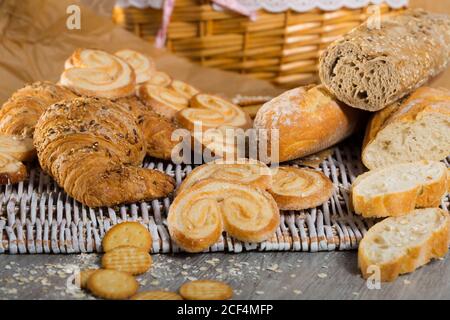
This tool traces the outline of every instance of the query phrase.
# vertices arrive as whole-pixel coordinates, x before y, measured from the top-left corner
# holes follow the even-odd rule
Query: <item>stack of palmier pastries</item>
[[[187,176],[177,190],[177,195],[169,210],[168,219],[168,227],[172,238],[180,247],[189,252],[201,252],[217,242],[224,229],[231,236],[242,241],[258,243],[269,239],[274,236],[280,221],[280,210],[298,210],[315,207],[327,201],[332,195],[334,188],[330,180],[320,172],[314,170],[291,167],[270,168],[260,161],[247,159],[238,159],[232,162],[228,162],[221,159],[197,167]]]

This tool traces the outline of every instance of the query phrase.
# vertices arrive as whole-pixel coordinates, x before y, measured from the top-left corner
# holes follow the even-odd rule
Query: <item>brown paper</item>
[[[153,48],[152,44],[146,42],[118,26],[114,25],[110,18],[97,15],[88,8],[76,1],[60,0],[0,0],[0,104],[4,102],[13,92],[25,84],[39,80],[48,80],[56,82],[63,70],[64,62],[77,47],[97,48],[111,52],[127,48],[136,50],[150,55],[155,58],[157,68],[170,74],[173,78],[185,81],[197,87],[202,91],[222,95],[231,98],[238,93],[248,95],[276,95],[281,92],[267,81],[256,80],[228,72],[200,67],[165,51]],[[81,7],[81,30],[69,30],[66,26],[66,21],[69,16],[66,12],[68,6],[75,3]]]

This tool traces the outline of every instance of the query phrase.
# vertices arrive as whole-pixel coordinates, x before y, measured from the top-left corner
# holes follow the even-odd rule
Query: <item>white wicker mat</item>
[[[116,208],[105,208],[95,209],[87,208],[66,195],[57,184],[37,167],[30,171],[30,180],[14,185],[1,186],[0,201],[0,253],[64,253],[101,252],[101,240],[106,231],[114,224],[127,220],[139,221],[149,228],[153,238],[153,252],[165,253],[181,251],[171,240],[166,225],[166,215],[171,202],[171,198],[127,205]],[[303,211],[287,211],[282,214],[281,224],[276,233],[270,240],[259,244],[242,243],[229,237],[224,233],[219,242],[211,247],[209,251],[218,251],[239,252],[252,250],[265,251],[311,251],[344,250],[356,248],[366,230],[373,224],[373,220],[365,220],[349,211],[349,189],[354,178],[364,170],[359,160],[359,149],[347,143],[334,149],[333,153],[319,167],[334,183],[336,190],[331,200],[319,207]],[[159,162],[148,159],[143,166],[161,170],[175,177],[178,184],[192,170],[192,166],[180,166],[165,162]],[[448,196],[441,205],[448,210],[449,202]]]

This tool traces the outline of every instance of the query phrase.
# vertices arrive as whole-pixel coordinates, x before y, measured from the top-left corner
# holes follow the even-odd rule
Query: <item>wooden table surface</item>
[[[150,271],[138,277],[142,290],[155,290],[159,289],[176,291],[183,282],[196,279],[217,279],[229,283],[235,291],[234,299],[450,299],[450,259],[436,260],[412,274],[400,277],[396,282],[382,284],[380,289],[369,290],[365,281],[361,278],[357,269],[357,261],[356,252],[297,253],[290,252],[272,253],[252,252],[239,254],[209,254],[187,255],[183,254],[169,255],[153,255],[154,264]],[[0,299],[93,299],[90,295],[66,285],[73,277],[73,270],[98,267],[100,255],[91,254],[81,255],[0,255]]]

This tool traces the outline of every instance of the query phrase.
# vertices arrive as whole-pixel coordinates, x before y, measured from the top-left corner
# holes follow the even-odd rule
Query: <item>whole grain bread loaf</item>
[[[450,17],[446,15],[430,13],[420,9],[414,9],[395,16],[387,17],[381,21],[380,28],[372,28],[366,23],[353,30],[341,39],[329,46],[320,57],[319,74],[323,84],[340,100],[353,107],[371,111],[380,110],[422,85],[446,68],[450,59]]]

